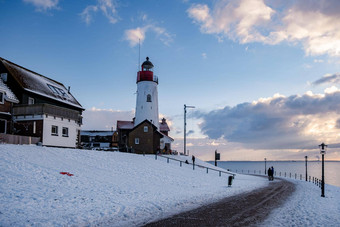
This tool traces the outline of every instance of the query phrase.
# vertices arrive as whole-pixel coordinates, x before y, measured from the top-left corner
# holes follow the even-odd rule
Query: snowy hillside
[[[227,175],[219,176],[218,172],[210,171],[208,175],[205,169],[199,168],[193,171],[191,165],[179,166],[178,162],[171,161],[167,164],[166,159],[155,160],[154,156],[146,156],[123,153],[51,148],[35,146],[5,145],[0,145],[0,226],[20,226],[27,225],[50,226],[81,225],[96,225],[125,226],[140,225],[144,223],[197,207],[207,203],[213,202],[224,197],[252,190],[256,188],[265,186],[269,183],[263,178],[241,175],[236,175],[232,188],[227,186]],[[196,159],[197,164],[205,163]],[[61,171],[69,174],[60,174]]]

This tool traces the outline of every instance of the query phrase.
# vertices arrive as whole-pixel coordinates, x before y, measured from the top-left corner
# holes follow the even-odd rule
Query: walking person
[[[273,182],[274,179],[274,169],[272,165],[271,170],[271,176]]]
[[[269,181],[271,181],[272,175],[272,170],[270,167],[267,172],[268,172],[267,175],[268,173],[268,177]]]
[[[192,155],[192,160],[194,166],[195,164],[195,157],[196,156]]]

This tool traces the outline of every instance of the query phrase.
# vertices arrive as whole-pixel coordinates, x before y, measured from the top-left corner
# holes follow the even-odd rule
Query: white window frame
[[[139,138],[135,138],[135,144],[139,144],[140,140],[139,142]]]
[[[67,127],[62,127],[62,136],[65,137],[69,137],[69,131]],[[63,131],[66,130],[65,132]]]
[[[58,136],[58,126],[54,125],[52,125],[51,128],[51,135],[56,136]]]
[[[148,132],[148,126],[144,126],[144,132]]]
[[[36,121],[33,121],[33,134],[36,134]]]
[[[1,96],[0,97],[0,104],[4,104],[4,99],[5,93],[1,91],[0,92]]]

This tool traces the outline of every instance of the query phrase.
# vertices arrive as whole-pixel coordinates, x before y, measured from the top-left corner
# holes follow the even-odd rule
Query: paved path
[[[286,199],[294,192],[295,188],[294,184],[285,180],[279,179],[275,179],[275,181],[269,183],[270,186],[247,193],[226,198],[218,202],[198,208],[193,210],[178,214],[169,218],[145,225],[149,227],[154,226],[205,226],[255,226],[263,221],[270,213],[274,209],[283,204]]]

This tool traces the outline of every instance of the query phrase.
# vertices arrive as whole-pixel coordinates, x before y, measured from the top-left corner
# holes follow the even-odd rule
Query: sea
[[[239,173],[250,174],[259,174],[264,175],[265,171],[265,166],[268,171],[269,167],[273,166],[277,177],[285,177],[289,178],[305,180],[306,172],[306,168],[305,161],[266,161],[268,162],[260,161],[218,161],[217,166],[233,172]],[[324,165],[324,169],[325,183],[328,184],[340,187],[340,161],[325,161]],[[310,175],[311,179],[316,178],[321,179],[322,175],[322,161],[307,161],[307,176],[308,181]],[[211,160],[209,163],[214,164]]]

